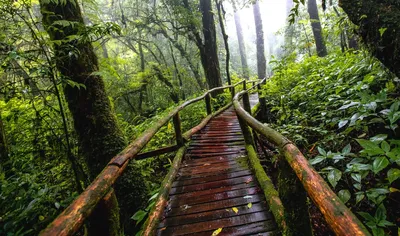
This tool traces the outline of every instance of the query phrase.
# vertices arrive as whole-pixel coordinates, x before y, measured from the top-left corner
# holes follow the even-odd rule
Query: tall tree
[[[6,140],[4,126],[2,121],[1,114],[0,115],[0,160],[3,165],[8,158],[8,148]],[[0,164],[0,172],[2,166]]]
[[[318,10],[316,0],[308,0],[308,12],[310,17],[312,29],[316,45],[317,54],[319,57],[323,57],[327,55],[327,51],[325,43],[322,34],[322,27],[320,22]]]
[[[64,81],[68,80],[83,86],[78,86],[64,85],[64,91],[65,97],[72,115],[81,151],[87,162],[92,179],[103,169],[110,159],[120,151],[124,145],[123,135],[117,125],[116,120],[111,111],[111,106],[105,91],[104,84],[101,77],[92,73],[99,71],[98,61],[89,39],[83,37],[87,29],[84,24],[78,1],[76,0],[69,0],[64,2],[41,0],[40,2],[41,12],[43,16],[43,24],[52,41],[61,42],[53,44],[56,63],[57,68],[63,77]],[[114,193],[107,201],[100,204],[93,215],[97,217],[92,219],[90,229],[92,234],[107,234],[112,235],[119,234],[119,220],[118,203]]]
[[[205,73],[207,82],[209,86],[209,88],[213,88],[222,86],[219,63],[217,45],[216,31],[215,27],[214,16],[212,7],[211,0],[200,0],[200,8],[202,15],[203,30],[204,42],[203,49],[204,47],[204,54],[201,59]]]
[[[379,60],[399,77],[400,77],[400,58],[399,54],[400,50],[400,2],[393,0],[358,0],[354,1],[346,0],[339,0],[340,5],[347,14],[353,23],[359,26],[358,32],[365,43],[369,48],[373,55],[379,59]]]
[[[205,74],[207,83],[209,88],[213,88],[218,87],[222,85],[217,51],[216,36],[216,32],[213,13],[212,10],[211,0],[200,0],[200,9],[202,16],[203,33],[204,43],[202,38],[199,32],[198,26],[195,19],[196,17],[193,13],[192,7],[188,0],[183,0],[183,5],[186,9],[187,15],[189,19],[186,19],[188,30],[189,28],[189,39],[195,42],[196,45],[199,50],[200,54],[201,63]],[[221,92],[214,92],[211,96],[215,96]],[[178,10],[177,14],[181,14]]]
[[[256,31],[256,35],[257,55],[257,63],[258,79],[262,79],[266,77],[266,63],[264,43],[264,37],[262,19],[260,11],[259,2],[257,0],[253,6],[253,10],[255,25]]]
[[[237,8],[236,1],[237,0],[232,0],[232,2],[234,10],[234,17],[236,29],[237,36],[238,40],[239,50],[241,60],[243,77],[247,79],[249,78],[249,72],[246,54],[245,41],[244,43],[243,33],[242,29],[241,22],[240,14]]]
[[[221,32],[223,37],[224,45],[226,52],[226,71],[227,81],[229,85],[231,85],[231,81],[230,72],[229,67],[230,69],[230,54],[228,42],[228,35],[226,34],[225,25],[225,12],[223,8],[222,1],[216,0],[215,1],[215,3],[218,11],[219,25],[220,23]]]
[[[285,32],[285,44],[289,46],[289,47],[292,46],[294,30],[294,26],[291,24],[289,24],[286,29]],[[293,0],[286,0],[286,18],[288,18],[292,8],[293,8],[294,4],[293,5]]]

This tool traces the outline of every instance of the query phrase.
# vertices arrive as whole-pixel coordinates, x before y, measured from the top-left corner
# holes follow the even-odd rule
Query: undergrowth
[[[263,90],[267,100],[267,105],[271,114],[272,126],[294,141],[308,158],[311,163],[327,181],[341,199],[366,225],[376,235],[397,234],[399,221],[400,177],[400,145],[399,136],[400,102],[398,98],[399,86],[399,79],[385,69],[380,62],[373,58],[363,51],[353,51],[345,53],[332,53],[324,58],[310,57],[296,63],[294,55],[281,61],[274,61],[274,74],[265,85]]]

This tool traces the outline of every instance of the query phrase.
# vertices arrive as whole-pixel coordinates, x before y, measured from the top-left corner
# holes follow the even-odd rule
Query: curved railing
[[[301,182],[309,196],[320,210],[324,216],[328,224],[337,235],[371,235],[359,220],[343,203],[313,167],[309,163],[297,147],[288,139],[273,129],[253,118],[250,111],[248,91],[245,90],[234,95],[233,103],[242,128],[243,133],[245,137],[246,145],[252,142],[250,134],[247,139],[245,130],[250,127],[256,132],[264,136],[270,142],[278,147],[286,160]],[[275,218],[280,217],[283,213],[283,209],[278,207],[278,211],[274,213]],[[277,220],[278,225],[280,225],[281,230],[285,232],[285,222]],[[243,108],[238,100],[243,97]],[[271,208],[272,211],[276,211],[276,209]]]
[[[42,231],[40,235],[71,235],[78,231],[95,208],[109,192],[116,181],[122,174],[131,159],[142,159],[176,150],[183,145],[185,140],[189,139],[192,135],[204,127],[214,114],[212,114],[210,93],[226,89],[230,89],[233,96],[235,93],[235,88],[242,83],[245,90],[246,88],[246,83],[256,83],[253,81],[247,81],[243,80],[233,85],[225,86],[212,89],[206,92],[201,96],[187,101],[178,106],[167,115],[160,120],[135,140],[120,153],[113,158],[96,178],[58,217]],[[149,153],[139,154],[139,153],[158,131],[163,126],[167,124],[171,118],[173,121],[177,145],[175,146],[164,148]],[[179,112],[186,107],[203,99],[205,100],[207,113],[208,114],[199,125],[182,134]]]

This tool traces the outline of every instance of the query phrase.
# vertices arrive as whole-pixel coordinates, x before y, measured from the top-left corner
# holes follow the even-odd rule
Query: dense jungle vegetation
[[[262,94],[266,99],[265,110],[260,109],[257,117],[292,140],[340,198],[368,228],[373,235],[399,235],[400,229],[400,79],[400,4],[394,0],[321,1],[311,0],[264,0],[260,1],[222,0],[159,0],[140,1],[136,0],[0,0],[0,235],[37,235],[81,193],[112,158],[183,101],[203,94],[205,90],[247,79],[269,78],[262,88]],[[154,203],[160,184],[171,165],[174,152],[138,161],[132,161],[116,184],[109,211],[120,216],[118,224],[125,235],[140,235],[140,229]],[[186,131],[199,123],[207,114],[204,103],[196,103],[181,112],[182,129]],[[160,130],[143,151],[147,151],[175,144],[172,120]],[[213,95],[213,112],[228,103],[231,98],[228,92]],[[314,224],[315,235],[331,235],[327,226],[318,227]],[[277,154],[264,165],[271,172],[276,171]],[[89,224],[84,234],[97,234]]]

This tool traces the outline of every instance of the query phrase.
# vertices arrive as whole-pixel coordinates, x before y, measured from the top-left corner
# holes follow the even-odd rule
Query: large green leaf
[[[382,156],[378,157],[374,160],[372,167],[372,171],[376,174],[388,166],[390,162],[389,161],[386,157]]]
[[[351,195],[349,191],[350,190],[345,189],[344,190],[340,190],[338,193],[338,197],[342,200],[343,203],[345,203],[349,201],[351,197]]]
[[[387,176],[390,183],[391,183],[398,179],[399,177],[400,179],[400,169],[393,168],[391,169],[387,172]]]
[[[342,173],[341,171],[337,169],[334,169],[329,172],[327,177],[330,184],[334,187],[336,187],[337,183],[341,178],[342,177]]]
[[[382,154],[385,154],[385,152],[375,143],[371,141],[362,139],[356,139],[359,144],[364,148],[364,152],[371,156]]]

